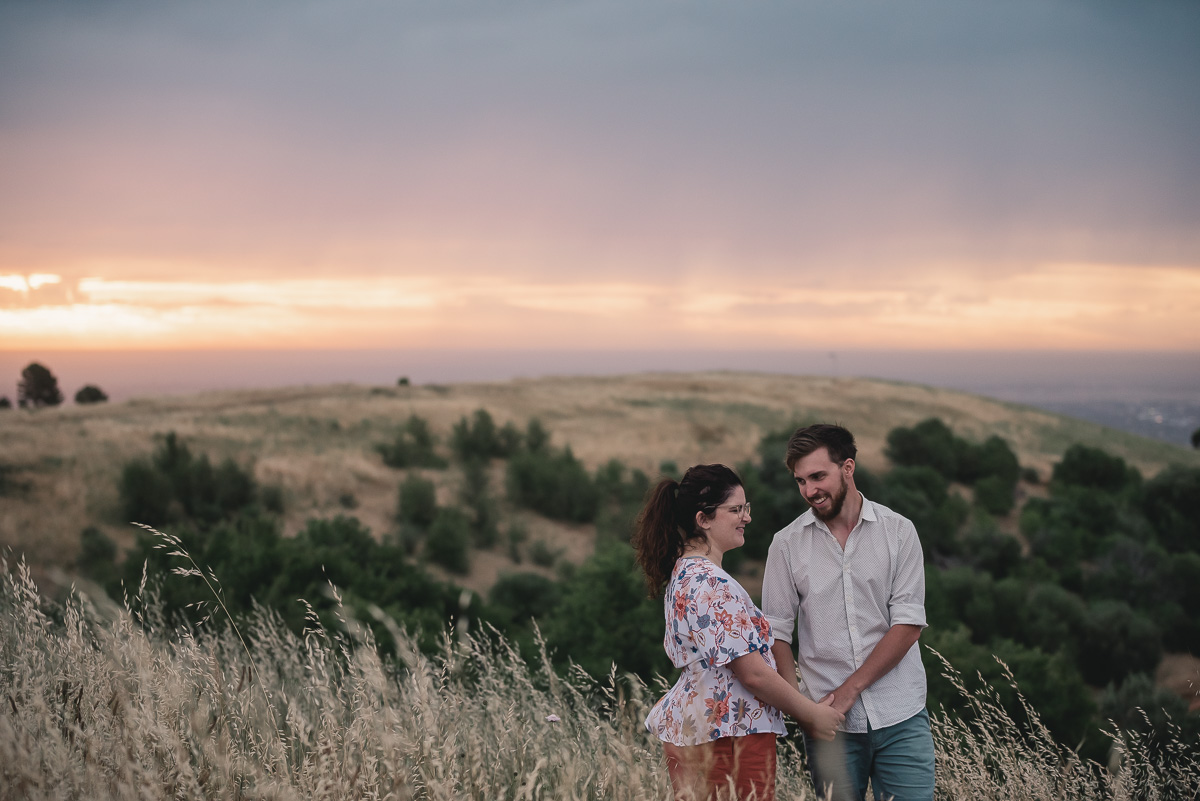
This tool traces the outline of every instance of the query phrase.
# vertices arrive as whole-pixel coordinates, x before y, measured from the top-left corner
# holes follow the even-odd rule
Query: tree
[[[1193,448],[1200,449],[1200,428],[1198,428],[1191,434],[1191,443]]]
[[[444,507],[439,509],[430,529],[426,543],[425,554],[428,559],[454,573],[465,574],[470,570],[469,545],[472,527],[470,518],[458,507]]]
[[[376,444],[375,449],[382,457],[385,464],[390,467],[399,468],[417,467],[442,468],[446,466],[446,462],[434,450],[436,442],[426,420],[411,414],[407,421],[397,432],[393,442]]]
[[[1062,484],[1093,488],[1109,492],[1118,492],[1130,485],[1140,484],[1141,476],[1136,469],[1127,465],[1122,458],[1109,454],[1105,451],[1080,444],[1074,444],[1067,449],[1062,459],[1053,469],[1053,480]]]
[[[93,404],[106,402],[109,398],[100,388],[94,385],[87,385],[78,390],[73,399],[78,404]]]
[[[38,363],[34,362],[27,366],[21,373],[21,380],[18,386],[18,393],[19,403],[23,406],[31,406],[35,408],[46,406],[55,406],[62,403],[63,397],[56,378],[49,369]]]
[[[605,677],[614,661],[620,670],[632,671],[649,682],[656,673],[667,675],[672,668],[663,651],[663,601],[646,597],[644,581],[631,548],[626,544],[608,540],[598,546],[597,552],[578,568],[572,580],[565,585],[561,601],[544,617],[542,630],[557,659],[570,659],[595,677]]]
[[[1141,499],[1142,511],[1153,527],[1159,540],[1166,549],[1173,552],[1200,551],[1200,469],[1177,466],[1171,466],[1145,484]]]
[[[957,475],[958,457],[957,439],[945,423],[937,418],[928,418],[910,429],[901,427],[893,429],[887,436],[886,456],[897,466],[929,466],[947,478],[953,478]]]

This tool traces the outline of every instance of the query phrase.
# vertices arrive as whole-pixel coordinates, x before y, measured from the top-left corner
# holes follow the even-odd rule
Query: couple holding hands
[[[927,684],[916,640],[925,624],[923,552],[912,522],[863,496],[853,483],[856,449],[852,433],[839,426],[821,424],[798,429],[788,441],[785,460],[809,509],[773,537],[765,569],[760,612],[741,585],[720,567],[723,554],[742,545],[752,509],[737,473],[722,465],[694,465],[679,482],[666,478],[653,490],[638,522],[633,544],[652,594],[664,592],[665,651],[682,676],[645,719],[648,727],[662,742],[676,800],[775,798],[776,736],[786,734],[782,714],[790,715],[803,729],[809,768],[819,798],[863,800],[869,780],[876,799],[932,801],[934,789],[934,748],[925,704]],[[797,664],[803,677],[803,693],[797,679]]]

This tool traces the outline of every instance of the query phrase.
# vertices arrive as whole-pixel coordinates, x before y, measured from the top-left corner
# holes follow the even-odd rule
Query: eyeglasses
[[[749,516],[751,513],[751,504],[747,502],[743,504],[717,507],[719,508],[728,509],[738,517]]]

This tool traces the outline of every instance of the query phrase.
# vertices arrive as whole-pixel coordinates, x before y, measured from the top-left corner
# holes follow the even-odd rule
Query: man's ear
[[[843,475],[846,480],[849,480],[853,478],[855,470],[855,461],[851,457],[843,461],[842,468]]]

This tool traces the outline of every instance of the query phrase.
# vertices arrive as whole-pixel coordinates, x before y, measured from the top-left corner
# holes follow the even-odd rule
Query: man
[[[856,448],[852,434],[841,426],[818,424],[796,430],[787,444],[786,463],[810,509],[774,536],[764,574],[762,608],[776,637],[772,650],[780,673],[790,682],[797,683],[791,640],[798,626],[798,661],[807,693],[814,700],[831,700],[847,719],[833,744],[805,740],[815,788],[822,797],[831,786],[834,799],[864,799],[869,778],[876,798],[900,801],[932,801],[934,789],[934,749],[926,709],[926,679],[916,640],[925,624],[923,555],[915,527],[908,519],[863,497],[854,484]]]

